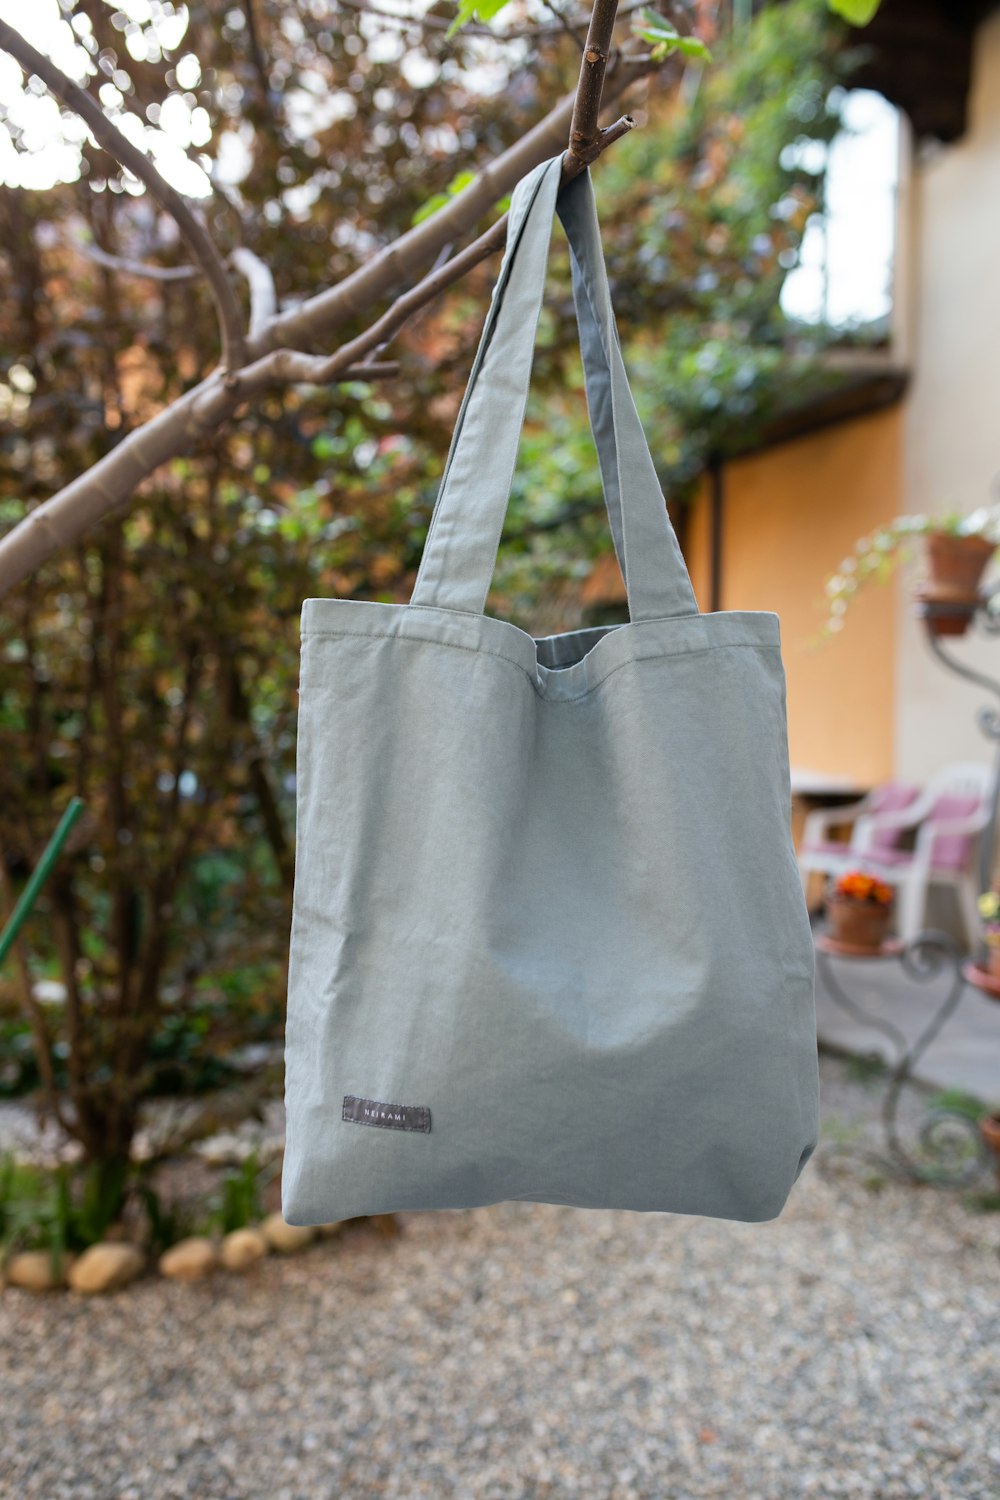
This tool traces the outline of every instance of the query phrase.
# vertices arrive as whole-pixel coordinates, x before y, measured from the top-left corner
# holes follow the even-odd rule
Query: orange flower
[[[834,888],[835,894],[852,900],[888,905],[893,899],[893,889],[889,884],[863,871],[857,870],[847,872],[838,879]]]

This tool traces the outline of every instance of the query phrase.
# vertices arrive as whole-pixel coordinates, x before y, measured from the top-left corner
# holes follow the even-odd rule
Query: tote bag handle
[[[554,212],[558,212],[570,243],[574,294],[591,425],[600,463],[605,500],[632,621],[698,613],[697,603],[628,385],[613,315],[590,173],[585,171],[560,191],[561,155],[540,165],[519,182],[512,197],[506,251],[459,415],[411,599],[411,605],[483,614],[495,566],[523,427]]]

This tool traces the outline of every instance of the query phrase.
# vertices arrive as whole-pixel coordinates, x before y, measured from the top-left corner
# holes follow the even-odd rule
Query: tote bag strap
[[[613,537],[627,592],[631,621],[698,613],[697,603],[630,392],[616,332],[589,171],[582,174],[560,191],[561,157],[553,157],[519,182],[512,197],[507,247],[460,412],[410,604],[482,614],[496,562],[526,408],[537,325],[542,304],[553,213],[558,210],[571,246],[574,292],[590,415]]]

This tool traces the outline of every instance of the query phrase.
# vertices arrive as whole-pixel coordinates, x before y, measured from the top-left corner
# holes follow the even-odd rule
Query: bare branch
[[[0,48],[13,56],[26,72],[38,76],[48,88],[83,120],[98,143],[122,166],[144,184],[157,203],[172,216],[195,258],[206,274],[217,310],[222,340],[222,363],[227,368],[237,368],[244,360],[243,318],[239,302],[218,251],[207,231],[182,195],[166,182],[146,155],[128,139],[106,115],[96,101],[4,21],[0,20]]]
[[[560,17],[559,24],[516,27],[501,31],[488,25],[465,23],[461,34],[491,40],[501,46],[515,40],[549,38],[557,36],[569,27],[577,44],[582,40],[574,28],[579,27],[581,31],[587,26],[588,17],[585,12],[574,19],[565,17],[549,0],[543,0],[547,8]],[[447,31],[452,23],[450,19],[429,12],[422,15],[404,15],[384,9],[371,0],[337,0],[338,6],[358,13],[376,16],[381,20],[404,29],[423,31]],[[618,12],[621,17],[637,12],[650,4],[650,0],[632,0]],[[660,4],[659,11],[668,16],[674,6]]]
[[[543,0],[544,7],[555,17],[558,27],[573,40],[574,44],[582,51],[584,46],[584,41],[582,36],[565,15],[554,2],[554,0]]]
[[[434,214],[413,227],[338,284],[277,315],[266,330],[247,344],[250,356],[257,356],[277,347],[308,348],[367,311],[431,265],[445,245],[460,241],[531,169],[566,146],[576,98],[568,95],[511,147],[482,169],[474,180]],[[647,59],[638,65],[619,56],[615,67],[608,70],[605,102],[611,104],[633,83],[663,67]]]
[[[250,292],[250,322],[249,331],[251,339],[258,335],[277,311],[277,295],[273,276],[267,264],[252,251],[245,247],[237,247],[230,255],[231,264],[247,279]]]
[[[601,149],[598,124],[605,75],[609,58],[612,36],[617,14],[617,0],[595,0],[586,42],[569,135],[568,157],[585,165],[595,160]]]
[[[228,373],[225,384],[230,392],[239,392],[242,401],[270,386],[304,382],[321,385],[348,378],[353,363],[390,340],[415,313],[468,273],[471,268],[505,246],[508,218],[506,213],[475,241],[420,281],[414,288],[398,297],[387,311],[366,330],[329,356],[314,356],[287,349],[273,351],[241,371]],[[597,155],[634,128],[635,121],[627,115],[597,135],[595,146]],[[563,182],[567,181],[584,171],[584,163],[567,156],[563,169]]]
[[[268,103],[270,96],[267,67],[260,44],[253,0],[243,0],[242,7],[245,19],[250,55],[263,103]]]
[[[85,258],[97,264],[117,272],[156,281],[169,282],[195,279],[203,274],[199,266],[159,267],[109,254],[95,244],[81,244],[76,247]]]
[[[373,381],[396,378],[399,374],[401,366],[399,361],[385,361],[373,360],[368,362],[361,362],[344,370],[342,378],[346,381]]]
[[[32,511],[0,540],[0,592],[29,575],[53,554],[76,541],[86,531],[128,499],[140,482],[162,464],[187,453],[233,412],[234,404],[222,384],[222,373],[216,371],[138,429],[132,432],[91,468]]]
[[[358,367],[371,370],[371,356],[416,312],[505,242],[506,224],[504,219],[393,302],[367,331],[329,355],[304,352],[354,317],[368,313],[374,304],[435,262],[444,248],[459,239],[532,168],[553,155],[565,143],[576,100],[568,96],[512,147],[487,166],[476,180],[435,214],[412,229],[337,286],[273,318],[246,344],[250,363],[240,369],[214,372],[139,429],[126,437],[96,465],[35,509],[0,539],[0,593],[6,591],[131,498],[141,481],[164,463],[189,452],[232,415],[245,400],[268,387],[292,383],[324,383],[356,377]],[[636,80],[663,68],[648,61],[636,64],[618,54],[607,71],[607,94],[614,99]],[[597,136],[596,149],[603,150],[633,126],[626,115]],[[581,159],[566,157],[563,173],[575,174],[584,168]],[[286,360],[266,359],[281,351]]]

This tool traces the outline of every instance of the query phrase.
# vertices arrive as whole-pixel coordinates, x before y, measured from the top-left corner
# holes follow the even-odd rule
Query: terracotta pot
[[[863,901],[841,896],[831,896],[827,902],[831,934],[837,942],[854,947],[878,950],[888,934],[892,906],[874,902]]]
[[[988,1147],[1000,1158],[1000,1116],[995,1114],[979,1117],[979,1127],[982,1138]],[[1000,1160],[997,1167],[1000,1168]]]
[[[925,554],[929,570],[928,584],[933,598],[963,602],[977,598],[981,579],[987,564],[997,548],[995,543],[976,535],[960,536],[942,531],[931,531],[925,535]]]
[[[966,634],[980,599],[980,582],[986,566],[996,549],[995,544],[979,536],[957,536],[944,531],[932,531],[925,534],[925,557],[929,576],[915,587],[915,596],[920,603],[932,607],[923,614],[929,630],[936,636],[960,636]]]
[[[919,603],[925,606],[921,612],[928,630],[934,635],[940,637],[965,636],[974,616],[977,605],[977,600],[961,603],[954,601],[943,601],[928,593],[924,586],[915,588],[915,596]]]
[[[987,949],[988,961],[987,965],[988,971],[992,977],[1000,979],[1000,944],[991,943],[987,945]]]

